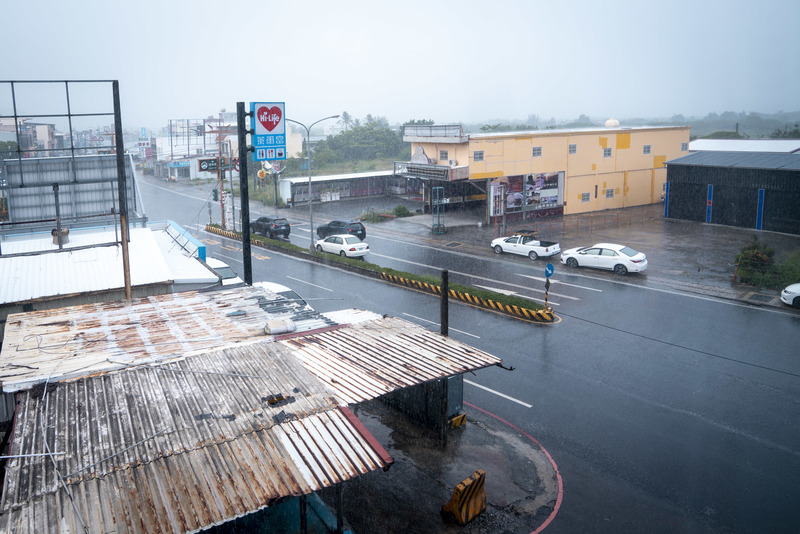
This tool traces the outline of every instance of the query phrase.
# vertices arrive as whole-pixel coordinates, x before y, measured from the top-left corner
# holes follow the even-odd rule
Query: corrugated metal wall
[[[792,170],[758,169],[680,165],[669,165],[668,170],[668,180],[670,184],[667,217],[672,218],[707,222],[708,186],[712,184],[711,223],[756,229],[758,206],[758,189],[765,189],[764,210],[762,230],[800,234],[800,172]]]

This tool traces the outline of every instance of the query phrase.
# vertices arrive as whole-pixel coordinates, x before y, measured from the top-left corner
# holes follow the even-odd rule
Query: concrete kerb
[[[474,306],[524,320],[540,323],[553,323],[557,320],[551,307],[540,310],[536,310],[505,304],[450,289],[447,293],[449,297]],[[336,266],[343,269],[370,277],[382,280],[391,284],[410,288],[427,293],[441,296],[441,286],[435,285],[367,269],[337,261]],[[335,263],[322,257],[286,248],[272,246],[260,240],[251,238],[251,245],[280,251],[292,255],[331,265]],[[241,240],[241,233],[228,231],[208,224],[205,229],[209,232],[236,240]]]

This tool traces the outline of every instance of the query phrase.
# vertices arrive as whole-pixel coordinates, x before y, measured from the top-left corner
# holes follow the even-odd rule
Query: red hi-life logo
[[[263,106],[257,109],[257,118],[261,125],[269,131],[271,131],[280,124],[282,117],[282,113],[280,108],[276,106],[269,108]]]

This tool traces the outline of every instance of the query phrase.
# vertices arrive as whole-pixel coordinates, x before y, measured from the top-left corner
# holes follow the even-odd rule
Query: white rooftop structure
[[[689,147],[689,151],[715,151],[738,152],[764,152],[787,153],[795,153],[800,152],[800,140],[768,139],[698,139],[690,142]]]
[[[83,293],[93,293],[124,289],[124,278],[121,246],[116,243],[119,238],[113,228],[72,230],[69,234],[61,250],[50,234],[33,234],[6,238],[0,244],[0,305],[56,298]],[[217,283],[219,278],[177,243],[166,228],[131,228],[129,246],[131,287],[182,284],[205,286]],[[163,292],[173,291],[168,286]]]

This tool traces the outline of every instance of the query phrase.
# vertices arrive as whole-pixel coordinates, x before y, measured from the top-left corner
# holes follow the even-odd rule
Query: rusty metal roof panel
[[[279,341],[292,350],[308,369],[337,394],[344,404],[356,403],[375,398],[384,394],[432,380],[499,364],[502,360],[456,340],[428,330],[416,324],[397,318],[388,317],[371,321],[365,321],[342,328],[290,337]]]
[[[267,320],[291,318],[299,331],[335,325],[333,321],[321,315],[285,305],[285,299],[265,289],[246,286],[207,292],[191,291],[133,299],[130,305],[123,302],[106,302],[10,315],[7,320],[0,360],[0,381],[4,392],[17,391],[48,380],[57,381],[110,371],[138,362],[142,363],[180,357],[186,354],[266,338],[264,328]]]
[[[0,531],[75,532],[85,530],[89,532],[194,532],[257,511],[283,498],[309,493],[389,465],[392,459],[334,398],[332,393],[279,344],[264,341],[193,355],[177,361],[134,367],[79,380],[43,386],[18,394],[18,411],[0,509]]]

